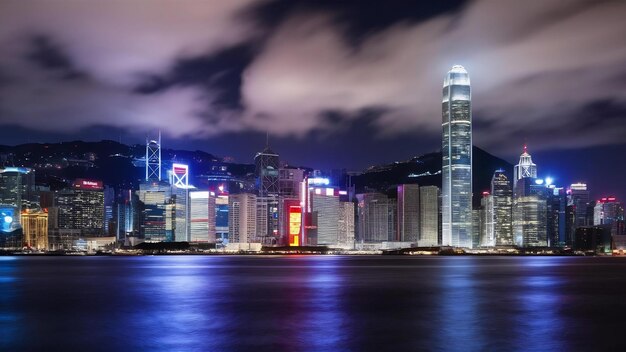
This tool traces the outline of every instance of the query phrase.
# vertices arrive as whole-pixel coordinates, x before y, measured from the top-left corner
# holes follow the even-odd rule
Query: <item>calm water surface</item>
[[[97,351],[403,351],[426,350],[493,351],[533,350],[621,350],[626,333],[626,258],[522,257],[416,257],[344,256],[257,257],[253,256],[160,256],[156,257],[0,257],[0,351]]]

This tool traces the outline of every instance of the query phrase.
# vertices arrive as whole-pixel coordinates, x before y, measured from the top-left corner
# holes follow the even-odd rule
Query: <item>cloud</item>
[[[472,78],[474,120],[489,128],[475,131],[475,142],[484,146],[500,146],[506,142],[516,148],[526,139],[534,141],[533,136],[523,132],[561,128],[553,137],[553,144],[536,139],[537,144],[554,146],[566,140],[568,147],[621,142],[626,131],[626,125],[604,124],[600,117],[596,126],[576,133],[576,139],[568,135],[579,110],[593,101],[608,99],[623,103],[626,99],[625,75],[626,49],[622,39],[626,24],[622,17],[626,10],[625,2],[567,1],[545,1],[534,3],[494,0],[469,2],[459,13],[443,15],[418,23],[403,22],[367,36],[356,46],[345,39],[345,28],[329,13],[298,15],[285,22],[270,40],[264,51],[244,73],[243,95],[250,125],[283,135],[301,135],[312,129],[332,129],[333,125],[319,116],[325,110],[344,111],[346,120],[359,115],[354,112],[372,107],[383,107],[386,112],[377,122],[382,134],[395,135],[402,133],[440,133],[441,89],[444,75],[452,64],[464,64]],[[600,133],[611,128],[611,133]]]
[[[134,89],[146,75],[166,71],[180,58],[198,55],[208,55],[249,40],[257,35],[256,28],[248,21],[242,21],[239,14],[254,1],[246,0],[212,1],[213,2],[147,0],[91,2],[79,1],[7,0],[0,3],[0,45],[3,49],[0,64],[2,87],[0,94],[0,114],[3,123],[18,125],[39,130],[71,132],[87,127],[102,124],[138,130],[160,128],[173,137],[191,136],[199,138],[226,130],[238,129],[233,112],[211,108],[216,98],[215,92],[189,87],[176,87],[151,94],[143,94]]]
[[[525,140],[542,148],[558,146],[577,147],[622,142],[626,124],[615,122],[626,103],[626,47],[624,43],[626,2],[553,0],[527,3],[510,0],[475,0],[458,9],[415,22],[408,19],[355,36],[344,13],[295,6],[285,19],[265,28],[249,14],[261,1],[246,0],[212,1],[153,1],[141,0],[94,2],[77,1],[7,0],[0,2],[0,117],[3,122],[40,130],[70,132],[102,124],[131,129],[160,128],[174,137],[204,138],[213,135],[241,131],[265,131],[282,136],[331,135],[375,113],[368,123],[376,124],[378,138],[412,134],[417,138],[431,138],[440,132],[441,88],[444,75],[453,64],[463,64],[472,78],[475,143],[481,146],[516,149]],[[240,51],[225,51],[253,45],[245,60],[233,59]],[[598,102],[607,102],[614,107],[608,119],[604,110],[591,108]],[[223,62],[238,61],[239,68],[230,71]],[[205,85],[194,73],[207,74]],[[241,67],[245,68],[239,83]]]

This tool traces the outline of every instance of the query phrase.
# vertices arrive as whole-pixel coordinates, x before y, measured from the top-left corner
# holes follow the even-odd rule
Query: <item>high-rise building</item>
[[[22,212],[21,217],[21,223],[23,231],[23,238],[24,246],[35,249],[42,250],[48,250],[48,212],[27,209]]]
[[[30,208],[34,201],[34,195],[35,171],[31,169],[22,167],[7,167],[0,170],[0,204],[9,205],[16,207],[18,212]],[[14,220],[19,224],[20,220],[19,216]]]
[[[270,149],[269,145],[261,152],[257,153],[254,159],[255,161],[255,173],[258,195],[262,197],[269,196],[277,196],[279,192],[279,172],[280,162],[279,155]]]
[[[137,192],[139,202],[137,210],[141,210],[141,214],[139,227],[140,236],[147,242],[173,241],[175,225],[174,222],[174,206],[172,203],[172,188],[169,184],[161,182],[154,182],[150,183],[144,183],[140,184],[140,188]]]
[[[302,228],[303,208],[300,199],[294,198],[286,198],[280,197],[279,212],[281,221],[280,240],[280,245],[297,246],[301,245],[302,235]]]
[[[480,240],[482,236],[483,230],[483,218],[484,210],[480,207],[472,210],[472,248],[478,248],[480,245]]]
[[[423,247],[437,246],[439,243],[439,229],[440,195],[439,188],[435,186],[423,186],[419,188],[420,201],[419,210],[419,224],[420,228],[419,233],[418,246]]]
[[[189,194],[189,230],[190,242],[216,243],[216,229],[215,222],[216,218],[215,213],[215,194],[208,191],[191,191]]]
[[[353,202],[340,202],[340,206],[338,218],[338,238],[337,243],[338,245],[349,249],[354,247],[355,239],[355,208]]]
[[[395,236],[396,219],[396,212],[397,202],[393,199],[389,199],[385,194],[377,193],[356,194],[358,202],[358,242],[373,243],[388,241],[393,241]]]
[[[547,211],[546,200],[536,195],[530,195],[516,198],[513,205],[512,215],[513,223],[513,233],[516,245],[526,247],[543,247],[548,245],[547,238]]]
[[[520,156],[519,162],[514,168],[514,174],[513,189],[516,190],[517,183],[519,179],[526,178],[537,178],[537,165],[532,162],[532,156],[528,153],[526,144],[524,146],[523,152]]]
[[[296,168],[279,168],[279,192],[281,197],[289,198],[293,198],[300,199],[300,188],[301,183],[304,179],[305,170]]]
[[[228,241],[229,222],[228,221],[229,215],[228,211],[229,207],[229,196],[225,194],[219,194],[215,200],[215,219],[216,233],[216,237],[222,241]]]
[[[230,243],[251,243],[256,242],[256,227],[257,221],[256,217],[257,213],[256,195],[248,193],[241,193],[239,194],[233,194],[229,195],[229,207],[228,211],[229,221],[229,232],[228,234]]]
[[[161,134],[159,130],[158,140],[146,140],[145,172],[145,182],[161,182]]]
[[[480,238],[479,245],[482,247],[492,247],[496,245],[496,237],[495,233],[496,217],[495,197],[488,192],[484,192],[481,200],[480,227]]]
[[[405,242],[412,242],[417,243],[420,237],[420,208],[420,187],[416,184],[402,184],[397,186],[397,234],[395,240]]]
[[[179,242],[185,242],[190,241],[189,230],[189,188],[180,188],[172,185],[172,202],[174,209],[174,241]]]
[[[512,229],[512,193],[511,184],[504,172],[504,170],[496,170],[492,178],[491,185],[491,195],[493,199],[493,228],[496,246],[510,246],[514,245]]]
[[[590,199],[589,195],[589,191],[585,183],[578,182],[578,183],[571,184],[570,188],[568,190],[568,204],[574,206],[575,218],[575,226],[582,226],[591,225],[587,221],[587,205]]]
[[[257,215],[256,236],[257,240],[265,244],[274,244],[278,241],[279,225],[279,213],[278,209],[279,205],[278,197],[280,192],[280,172],[279,174],[280,162],[279,155],[272,150],[268,144],[264,150],[256,154],[255,159],[255,172],[257,195],[256,203],[257,205]]]
[[[338,190],[330,187],[325,188],[317,187],[311,187],[308,198],[311,206],[311,218],[316,227],[307,233],[310,240],[319,245],[337,245],[338,241],[339,231],[338,223],[341,204],[339,199]]]
[[[115,209],[114,213],[116,228],[116,236],[118,240],[123,243],[127,237],[131,237],[138,236],[139,232],[139,225],[138,196],[132,192],[131,189],[118,191],[117,198],[114,208]]]
[[[594,209],[593,225],[610,225],[614,222],[624,219],[624,210],[621,203],[617,201],[616,197],[604,197],[596,202]]]
[[[470,80],[467,71],[461,66],[456,65],[448,73],[443,83],[442,142],[442,241],[444,246],[467,247],[472,247],[472,125]]]
[[[551,191],[547,198],[547,231],[548,245],[552,247],[561,247],[567,245],[566,218],[566,214],[567,200],[565,190],[562,188],[550,187]]]
[[[71,229],[80,230],[81,235],[89,237],[100,236],[104,235],[104,198],[103,185],[101,181],[97,181],[82,179],[78,179],[72,184],[72,188],[59,192],[56,196],[56,205],[59,209],[58,216],[58,225],[60,229]]]

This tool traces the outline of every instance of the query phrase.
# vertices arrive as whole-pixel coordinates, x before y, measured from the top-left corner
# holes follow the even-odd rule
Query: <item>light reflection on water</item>
[[[75,350],[198,351],[318,351],[459,350],[463,351],[609,349],[615,346],[609,339],[598,340],[596,336],[619,335],[626,325],[618,312],[626,311],[626,261],[619,258],[500,257],[436,257],[432,258],[313,256],[288,257],[220,256],[159,256],[153,257],[38,257],[0,258],[0,350]]]

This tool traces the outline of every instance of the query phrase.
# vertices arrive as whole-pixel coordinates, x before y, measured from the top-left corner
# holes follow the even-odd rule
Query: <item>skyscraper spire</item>
[[[532,178],[537,178],[537,165],[532,162],[532,156],[528,153],[528,149],[525,143],[523,147],[523,152],[520,156],[519,162],[514,168],[514,190],[518,180],[529,177]]]

